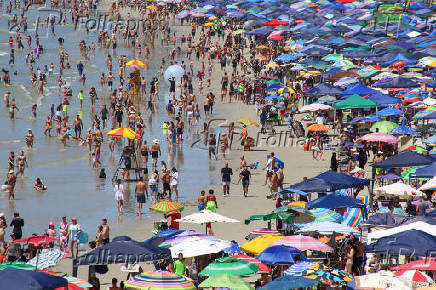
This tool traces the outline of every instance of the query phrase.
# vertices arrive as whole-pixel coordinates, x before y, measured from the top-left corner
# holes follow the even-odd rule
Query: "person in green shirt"
[[[186,262],[183,257],[183,254],[181,253],[178,254],[178,259],[174,261],[173,266],[174,270],[174,274],[182,276],[185,276],[186,274]]]

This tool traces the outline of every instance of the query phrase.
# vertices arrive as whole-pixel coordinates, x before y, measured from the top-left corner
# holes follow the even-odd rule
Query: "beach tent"
[[[335,172],[330,170],[320,174],[314,177],[293,185],[289,188],[300,190],[306,192],[331,192],[339,189],[360,187],[361,186],[369,185],[369,179],[365,179],[355,178],[351,176],[344,174]]]
[[[366,207],[364,203],[360,200],[353,197],[333,193],[333,194],[326,195],[314,200],[307,203],[306,206],[307,209],[322,208],[332,209],[355,208],[359,208],[362,210],[364,218],[366,218]]]
[[[336,103],[334,106],[335,109],[345,109],[364,108],[370,108],[378,106],[375,102],[364,98],[356,94],[355,94],[342,101]]]
[[[303,94],[308,95],[313,95],[317,96],[326,95],[332,95],[339,94],[342,92],[341,90],[337,88],[324,83],[322,83],[310,89]]]
[[[149,243],[133,241],[134,240],[115,240],[95,249],[88,253],[77,258],[77,265],[97,265],[120,264],[154,261],[155,260],[171,258],[171,252],[169,249],[153,246]]]
[[[342,92],[341,91],[341,95],[353,95],[355,94],[363,96],[364,95],[373,94],[378,93],[378,91],[374,89],[370,88],[359,82],[359,83],[356,84],[350,87],[346,90]]]
[[[372,253],[379,253],[395,255],[401,255],[425,257],[436,249],[436,237],[433,235],[426,232],[420,230],[412,229],[388,236],[380,238],[377,242],[365,246],[365,252]]]
[[[374,84],[373,87],[389,89],[390,88],[415,88],[420,87],[420,84],[419,84],[412,80],[408,78],[401,77],[397,77],[395,78],[391,78],[379,81]]]
[[[436,176],[436,161],[432,163],[425,167],[417,169],[415,172],[410,174],[410,178],[434,178],[432,177]]]
[[[68,285],[68,281],[64,278],[57,276],[51,275],[46,273],[12,268],[8,268],[0,271],[0,283],[2,289],[15,290],[20,290],[24,289],[29,290],[50,289],[54,289],[64,287],[67,289]]]
[[[375,102],[379,107],[382,106],[392,106],[398,104],[399,104],[402,102],[400,98],[394,97],[390,95],[379,93],[381,92],[377,92],[367,97],[367,99]]]
[[[428,165],[436,160],[431,157],[422,155],[412,151],[406,150],[394,155],[380,162],[373,164],[373,168],[397,168],[410,167]]]
[[[367,243],[370,244],[379,239],[385,237],[393,236],[393,235],[411,230],[417,230],[422,231],[431,235],[436,236],[436,225],[434,225],[421,221],[417,221],[417,222],[406,224],[392,228],[383,230],[379,230],[368,233],[367,239]]]
[[[401,215],[391,214],[393,213],[378,213],[369,217],[365,224],[377,226],[383,226],[394,227],[399,226],[409,218]]]

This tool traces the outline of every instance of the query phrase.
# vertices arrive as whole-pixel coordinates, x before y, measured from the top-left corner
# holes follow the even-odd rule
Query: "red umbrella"
[[[398,61],[394,62],[394,63],[390,65],[390,67],[395,68],[402,67],[408,64],[408,62],[404,61]]]
[[[271,272],[270,268],[259,260],[254,258],[247,255],[241,254],[237,254],[239,255],[234,255],[233,257],[246,261],[259,267],[261,269],[256,273],[269,273]]]
[[[404,264],[397,266],[391,268],[391,270],[419,270],[432,271],[436,271],[436,259],[434,258],[427,258],[418,260],[405,264]]]
[[[431,284],[435,283],[434,282],[428,275],[424,273],[417,270],[403,270],[393,273],[397,276],[405,278],[408,280],[410,280],[416,283]]]
[[[278,34],[275,34],[270,36],[266,39],[271,40],[277,40],[279,41],[284,40],[284,37]]]
[[[28,237],[27,237],[19,239],[12,241],[15,243],[24,243],[39,244],[50,243],[58,240],[55,238],[50,237],[46,236],[30,236]]]
[[[275,27],[278,26],[286,26],[290,24],[286,21],[282,21],[277,18],[276,18],[272,20],[263,24],[265,26]]]
[[[354,0],[337,0],[337,2],[344,3],[342,4],[347,3],[352,3],[356,1]]]

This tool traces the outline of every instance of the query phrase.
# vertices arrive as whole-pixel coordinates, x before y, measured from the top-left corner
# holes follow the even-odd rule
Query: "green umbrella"
[[[208,266],[199,273],[199,275],[204,276],[213,276],[221,274],[229,274],[237,276],[244,276],[253,274],[259,271],[260,269],[259,267],[246,261],[233,257],[222,257],[209,264]]]
[[[239,29],[234,31],[233,30],[232,35],[236,35],[244,33],[246,31],[243,29]]]
[[[33,266],[23,262],[6,262],[2,264],[0,264],[0,270],[3,270],[8,268],[12,268],[24,270],[36,270],[36,267]]]
[[[280,83],[280,80],[278,79],[272,79],[266,82],[268,84]]]
[[[395,128],[399,126],[399,125],[393,122],[389,121],[382,121],[374,123],[370,129],[372,132],[376,132],[378,128],[378,131],[380,133],[389,133]]]
[[[426,166],[419,166],[417,167],[413,167],[408,170],[404,171],[401,175],[403,179],[410,179],[410,174],[412,174],[416,173],[416,170],[422,168]],[[418,179],[423,180],[427,178],[422,179],[420,178]],[[415,177],[414,179],[416,179]]]
[[[343,59],[343,55],[341,54],[330,54],[322,58],[323,60],[328,61],[338,61]]]
[[[248,282],[236,276],[227,274],[220,274],[208,278],[208,279],[202,282],[198,287],[201,288],[219,288],[217,287],[229,288],[233,290],[250,290],[255,288],[248,283]]]

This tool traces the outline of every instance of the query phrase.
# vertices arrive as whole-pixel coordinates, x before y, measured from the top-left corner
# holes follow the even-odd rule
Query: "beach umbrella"
[[[249,125],[257,127],[259,127],[259,124],[254,121],[250,119],[246,118],[247,119],[242,119],[238,120],[238,123],[245,125],[249,126],[247,125]]]
[[[206,209],[201,211],[184,217],[175,221],[180,222],[182,222],[198,224],[211,223],[223,222],[224,223],[232,223],[239,222],[238,220],[232,219],[219,214],[213,212],[209,210]]]
[[[112,130],[109,132],[107,134],[115,138],[120,138],[124,137],[130,139],[134,139],[138,136],[137,135],[132,129],[128,128],[118,128],[113,130]]]
[[[198,237],[198,238],[210,240],[215,241],[220,241],[220,239],[213,236],[203,234],[192,231],[187,231],[185,232],[171,237],[167,239],[159,244],[159,247],[169,248],[173,246],[181,243],[188,239],[192,238],[193,237]]]
[[[289,25],[289,22],[285,21],[282,21],[277,18],[276,18],[272,20],[264,23],[263,26],[275,27],[278,26],[285,26]]]
[[[308,223],[298,230],[298,232],[306,232],[308,233],[313,232],[317,232],[321,234],[331,234],[335,232],[338,233],[345,234],[358,233],[358,231],[346,225],[328,221],[324,221],[326,222],[316,222]]]
[[[270,244],[275,241],[282,238],[283,236],[268,234],[266,234],[255,238],[248,242],[241,245],[241,248],[244,252],[257,255],[261,253],[264,250],[269,247]]]
[[[38,268],[39,269],[45,269],[54,266],[66,256],[66,253],[59,250],[60,249],[53,248],[55,249],[43,249],[38,253],[36,257],[32,258],[28,263],[28,264]]]
[[[377,196],[396,196],[404,198],[409,198],[415,196],[422,196],[425,194],[422,192],[412,187],[408,184],[405,184],[401,182],[396,182],[398,183],[394,183],[373,189]]]
[[[286,236],[276,241],[271,243],[271,246],[280,245],[294,247],[301,251],[309,250],[313,251],[332,252],[333,250],[331,247],[320,241],[319,240],[309,236],[297,235],[293,235],[295,236]]]
[[[393,143],[397,143],[400,141],[394,136],[389,134],[381,133],[369,133],[371,134],[367,134],[362,137],[361,140],[371,142],[378,142]]]
[[[393,129],[398,127],[399,125],[393,122],[384,120],[386,121],[384,121],[377,122],[372,125],[369,131],[375,132],[386,133],[386,134],[391,132]]]
[[[150,205],[150,210],[151,210],[157,213],[162,213],[164,214],[175,211],[183,211],[184,207],[184,205],[176,202],[168,201],[164,200],[154,204],[151,207]]]
[[[406,135],[419,136],[420,134],[413,129],[409,127],[405,126],[400,126],[396,128],[394,128],[391,132],[391,134],[398,135]]]
[[[189,10],[185,10],[187,9],[183,10],[177,14],[176,13],[176,18],[178,19],[182,19],[188,16],[189,14]]]
[[[266,86],[265,90],[276,90],[284,87],[285,86],[279,83],[274,83],[272,84],[270,84],[267,88]]]
[[[237,254],[239,255],[234,255],[232,256],[245,261],[246,261],[259,267],[261,269],[256,273],[270,273],[271,271],[271,270],[267,265],[263,263],[259,260],[250,256],[243,254]]]
[[[342,217],[341,215],[333,210],[328,209],[324,208],[317,208],[309,210],[315,217],[315,221],[313,222],[321,222],[325,221],[338,222]]]
[[[164,74],[164,78],[165,80],[169,85],[169,79],[173,78],[174,76],[175,80],[180,80],[183,76],[185,74],[185,70],[179,65],[171,65],[165,70]]]
[[[436,259],[432,257],[428,257],[426,258],[417,260],[409,263],[396,266],[391,268],[391,270],[396,270],[400,271],[401,270],[411,270],[432,271],[436,271]]]
[[[158,8],[156,6],[152,5],[148,5],[147,7],[146,5],[146,9],[157,10]]]
[[[308,131],[329,131],[329,128],[321,124],[313,124],[308,127],[307,128]]]
[[[177,275],[173,273],[166,271],[149,271],[135,276],[124,283],[125,286],[129,289],[160,290],[160,289],[183,290],[194,290],[196,289],[192,281],[188,280],[186,277]]]
[[[254,290],[254,287],[249,283],[241,278],[236,276],[224,273],[224,274],[215,275],[210,277],[201,283],[198,287],[199,288],[227,288],[237,290]]]
[[[425,284],[426,285],[435,283],[432,278],[431,278],[426,274],[423,272],[416,270],[401,270],[394,273],[397,277],[402,277],[415,283],[421,285]]]
[[[314,265],[314,263],[310,261],[301,261],[301,262],[291,265],[288,269],[284,271],[284,274],[287,275],[293,275],[298,274],[309,268]]]
[[[279,277],[268,283],[264,286],[257,289],[262,290],[284,290],[301,288],[305,289],[315,285],[319,284],[319,281],[302,277],[288,276],[281,276],[283,277]]]
[[[51,243],[58,240],[55,238],[54,238],[46,236],[30,236],[23,238],[14,240],[13,243],[17,243],[36,244],[44,244]]]
[[[426,152],[429,151],[424,148],[420,146],[414,145],[412,145],[408,147],[404,150],[407,150],[415,152]],[[396,128],[397,129],[400,127]]]
[[[86,281],[80,279],[76,277],[69,276],[65,276],[62,278],[65,278],[68,282],[68,289],[82,289],[89,288],[93,287],[93,285]]]
[[[226,248],[227,248],[231,245],[229,243],[222,240],[214,240],[204,239],[201,237],[190,237],[177,244],[170,247],[171,252],[173,258],[177,258],[179,253],[182,253],[184,257],[188,258],[189,257],[195,257],[220,252]]]
[[[434,68],[436,67],[436,58],[431,56],[426,56],[428,57],[424,57],[419,60],[419,64],[420,64]]]
[[[280,83],[280,80],[276,79],[272,79],[266,82],[268,84]]]
[[[230,244],[230,246],[222,250],[222,252],[230,254],[239,254],[244,252],[240,249],[240,248],[238,243],[235,241],[231,241]]]
[[[8,262],[8,261],[0,265],[0,270],[3,270],[8,268],[12,268],[26,270],[36,270],[36,267],[24,262]]]
[[[281,94],[290,93],[288,94],[293,94],[296,92],[290,87],[282,87],[284,88],[279,88],[277,91],[277,93]]]
[[[400,290],[412,289],[412,282],[404,278],[399,277],[389,271],[385,271],[383,270],[376,273],[366,275],[362,276],[355,276],[355,288],[376,289],[387,289],[385,288]]]
[[[279,231],[270,229],[260,228],[262,229],[257,229],[250,232],[245,238],[247,240],[251,240],[259,236],[261,236],[267,234],[275,235],[279,235],[281,234]]]
[[[126,63],[126,66],[130,66],[138,68],[139,67],[145,67],[146,65],[146,63],[140,60],[131,60]]]
[[[277,245],[275,246],[270,246],[261,252],[257,257],[260,261],[268,265],[282,265],[291,264],[295,263],[295,257],[300,256],[304,262],[307,259],[301,251],[294,247],[287,246],[281,245]]]
[[[233,257],[224,257],[217,259],[211,263],[198,274],[201,276],[213,276],[221,274],[228,274],[238,276],[245,276],[253,274],[259,271],[260,269],[259,267],[253,264],[243,260]]]
[[[247,30],[242,29],[238,29],[234,31],[233,30],[232,35],[238,35],[243,33]]]
[[[319,280],[322,283],[331,286],[336,286],[345,285],[353,280],[353,276],[342,270],[332,268],[322,264],[317,263],[299,273],[294,274],[293,276],[301,276],[306,278]]]
[[[215,23],[213,22],[210,22],[206,23],[202,26],[206,27],[210,27],[215,25]]]
[[[264,66],[267,68],[279,67],[279,65],[278,64],[274,62],[271,62],[267,64]]]
[[[1,270],[0,273],[1,288],[11,290],[22,290],[24,289],[29,290],[52,289],[68,286],[68,281],[61,277],[51,275],[46,273],[12,268],[6,268],[8,269]]]
[[[284,40],[284,37],[283,36],[278,34],[274,34],[274,35],[269,36],[268,35],[267,40],[274,40],[279,41]]]

